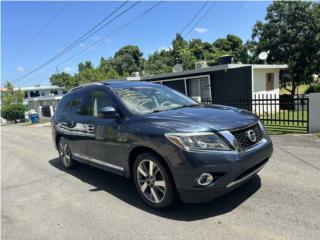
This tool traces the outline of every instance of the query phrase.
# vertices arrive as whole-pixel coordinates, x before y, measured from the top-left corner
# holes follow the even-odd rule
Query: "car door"
[[[105,89],[98,88],[91,92],[92,96],[93,108],[92,118],[90,122],[91,126],[94,130],[95,137],[89,141],[88,146],[88,156],[92,162],[101,165],[117,172],[122,172],[124,164],[123,153],[124,148],[122,136],[121,131],[121,123],[122,121],[120,117],[104,117],[99,113],[99,109],[106,107],[112,107],[117,108],[112,96]]]
[[[85,91],[80,91],[73,95],[69,103],[69,110],[60,123],[60,127],[64,129],[64,135],[67,139],[70,148],[72,153],[75,157],[79,157],[83,159],[86,159],[88,152],[87,144],[89,140],[94,139],[94,127],[90,123],[92,115],[92,101],[90,93],[86,88]]]

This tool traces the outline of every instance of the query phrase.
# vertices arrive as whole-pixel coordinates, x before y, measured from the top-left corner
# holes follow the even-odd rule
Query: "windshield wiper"
[[[163,109],[155,109],[152,111],[147,113],[147,114],[152,113],[154,113],[166,111],[178,109],[180,108],[191,107],[199,106],[199,104],[184,104],[186,105],[181,105],[173,108]]]
[[[186,105],[181,105],[174,108],[168,109],[169,110],[180,109],[178,108],[192,107],[199,106],[199,104],[184,104]]]

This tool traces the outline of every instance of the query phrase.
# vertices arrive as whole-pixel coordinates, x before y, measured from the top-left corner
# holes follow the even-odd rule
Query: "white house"
[[[53,114],[57,106],[65,92],[64,88],[56,86],[35,86],[33,87],[28,87],[14,88],[14,91],[20,90],[24,91],[25,96],[24,97],[24,104],[27,105],[30,110],[35,110],[42,117],[51,117]]]

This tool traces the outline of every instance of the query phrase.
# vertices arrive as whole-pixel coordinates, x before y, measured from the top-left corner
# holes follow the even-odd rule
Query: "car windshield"
[[[183,107],[195,106],[199,104],[198,103],[182,94],[169,88],[159,84],[159,85],[142,86],[126,87],[115,87],[112,89],[120,98],[129,110],[134,113],[139,114],[145,114],[157,112],[170,110]]]

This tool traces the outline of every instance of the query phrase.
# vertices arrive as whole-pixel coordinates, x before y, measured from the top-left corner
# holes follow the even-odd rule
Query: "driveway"
[[[139,198],[130,180],[82,164],[78,169],[70,171],[63,170],[52,144],[49,127],[16,126],[12,125],[1,128],[2,212],[1,216],[2,230],[1,234],[3,239],[21,239],[25,240],[50,239],[178,239],[320,239],[320,139],[309,135],[281,135],[272,137],[274,144],[274,154],[268,165],[261,171],[259,175],[234,191],[209,203],[197,205],[181,204],[168,211],[161,212],[150,209]]]

